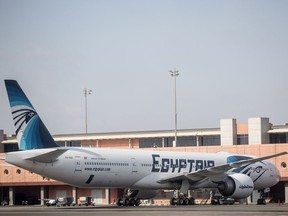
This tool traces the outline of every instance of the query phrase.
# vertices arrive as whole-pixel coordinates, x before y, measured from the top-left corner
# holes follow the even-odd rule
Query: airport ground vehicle
[[[92,205],[94,206],[95,205],[94,201],[94,197],[80,197],[79,200],[79,206],[83,205],[87,206]]]
[[[59,206],[71,206],[71,205],[75,206],[75,203],[73,203],[74,199],[73,197],[61,197],[56,200],[56,205]]]
[[[46,202],[46,206],[49,206],[47,207],[51,206],[55,206],[57,203],[58,202],[54,199],[48,199]]]

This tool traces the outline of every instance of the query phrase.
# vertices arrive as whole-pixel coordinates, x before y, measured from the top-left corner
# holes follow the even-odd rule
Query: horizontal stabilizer
[[[52,163],[56,161],[57,161],[58,157],[60,156],[68,150],[69,149],[45,149],[45,153],[35,155],[31,155],[24,158],[25,160],[29,160],[44,163]],[[43,148],[42,152],[44,150]]]

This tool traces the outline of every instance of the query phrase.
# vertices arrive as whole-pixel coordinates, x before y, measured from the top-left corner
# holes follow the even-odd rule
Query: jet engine
[[[225,181],[219,182],[218,187],[219,192],[224,196],[227,196],[239,199],[245,198],[251,195],[253,191],[254,187],[254,184],[252,180],[249,176],[239,173],[235,173],[230,175],[224,180]]]

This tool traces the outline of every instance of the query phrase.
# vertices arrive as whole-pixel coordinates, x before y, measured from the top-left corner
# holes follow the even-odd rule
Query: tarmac
[[[183,206],[150,206],[128,207],[120,207],[111,205],[103,206],[92,206],[84,207],[86,206],[64,207],[28,206],[0,206],[0,215],[11,216],[48,216],[77,216],[81,215],[90,216],[94,215],[105,216],[142,216],[189,216],[200,216],[222,216],[231,215],[235,216],[239,215],[244,216],[261,216],[271,215],[282,216],[288,216],[288,204],[281,205],[277,204],[257,205],[252,204],[248,205],[223,205],[219,206],[205,205]]]

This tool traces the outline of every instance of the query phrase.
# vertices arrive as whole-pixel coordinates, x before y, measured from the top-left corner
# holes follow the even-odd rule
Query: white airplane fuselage
[[[54,150],[52,149],[38,149],[7,153],[6,158],[7,162],[43,176],[70,184],[79,187],[88,187],[133,188],[138,189],[142,188],[153,189],[176,189],[180,185],[176,182],[161,182],[161,180],[207,168],[222,165],[227,163],[227,158],[232,155],[225,153],[205,153],[183,152],[175,152],[148,150],[107,149],[91,148],[76,148],[58,148],[66,150],[54,161],[47,161],[39,159],[27,159]],[[243,170],[237,172],[243,173],[243,171],[254,181],[254,189],[262,189],[276,184],[279,180],[279,172],[273,164],[267,161],[262,161],[251,164]],[[193,181],[190,181],[190,188],[207,187],[218,187],[211,179],[207,178],[206,181],[196,182],[193,187]],[[231,173],[238,171],[230,170]]]

